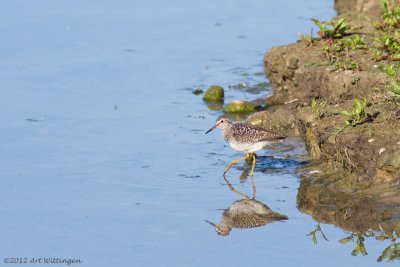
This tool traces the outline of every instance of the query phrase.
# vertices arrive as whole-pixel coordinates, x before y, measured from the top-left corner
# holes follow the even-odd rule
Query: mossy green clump
[[[197,88],[191,92],[195,95],[198,95],[203,94],[203,90],[199,88]]]
[[[235,100],[224,106],[224,111],[227,113],[249,113],[254,111],[255,106],[253,103],[245,101]]]
[[[224,89],[220,86],[212,85],[214,86],[210,86],[203,96],[203,100],[209,102],[218,102],[222,103],[224,96]]]

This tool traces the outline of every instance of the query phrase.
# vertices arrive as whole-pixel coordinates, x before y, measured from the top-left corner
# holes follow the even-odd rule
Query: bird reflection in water
[[[230,190],[244,197],[243,199],[233,202],[231,206],[223,211],[221,221],[217,224],[207,220],[205,221],[215,227],[216,233],[223,236],[227,236],[233,228],[252,228],[262,226],[272,222],[284,220],[288,220],[288,217],[272,210],[268,206],[261,202],[254,199],[250,199],[249,196],[244,193],[237,191],[229,182],[226,178],[224,178]]]

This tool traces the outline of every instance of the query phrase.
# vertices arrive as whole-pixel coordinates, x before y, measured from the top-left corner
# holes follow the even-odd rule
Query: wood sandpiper
[[[262,226],[276,221],[287,220],[288,217],[272,210],[268,206],[261,202],[253,199],[246,199],[248,198],[236,201],[227,209],[225,209],[222,215],[221,222],[217,224],[207,220],[205,221],[215,227],[216,232],[220,235],[224,236],[229,235],[230,231],[234,228],[252,228]]]
[[[217,128],[222,129],[222,135],[225,141],[228,142],[232,149],[242,152],[246,154],[245,156],[234,160],[229,163],[227,168],[224,173],[224,176],[232,166],[239,161],[248,159],[252,157],[252,168],[250,174],[252,178],[256,162],[256,158],[254,153],[262,149],[266,146],[279,140],[285,139],[286,136],[271,132],[259,127],[254,126],[243,123],[238,123],[234,124],[227,115],[222,115],[217,118],[214,126],[206,132],[206,134]]]

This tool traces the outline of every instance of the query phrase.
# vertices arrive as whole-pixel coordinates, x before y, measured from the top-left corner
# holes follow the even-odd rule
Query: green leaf
[[[363,256],[367,255],[366,249],[363,243],[361,243],[360,246],[360,250]]]
[[[326,32],[328,30],[323,24],[323,23],[318,20],[313,18],[314,19],[311,19],[320,29],[322,32]]]
[[[313,238],[313,243],[315,244],[319,243],[317,241],[316,235],[313,235],[312,240]]]
[[[383,13],[389,13],[388,4],[387,5],[387,0],[381,0],[380,3],[383,10]]]
[[[345,18],[341,18],[336,24],[333,30],[335,32],[337,32],[340,28],[344,22],[345,20]]]
[[[360,252],[360,247],[358,243],[357,243],[355,247],[351,253],[352,256],[357,256]]]
[[[351,236],[344,238],[340,239],[339,242],[343,244],[345,244],[353,240],[353,236],[351,234]]]
[[[349,112],[345,110],[341,111],[340,110],[340,114],[350,117],[353,115]]]
[[[393,248],[393,249],[389,256],[389,261],[394,261],[392,260],[399,259],[400,257],[400,248]]]
[[[392,250],[391,246],[393,245],[389,245],[388,247],[383,250],[382,254],[378,257],[377,261],[380,262],[384,259],[386,258],[390,258],[389,257],[392,251]]]
[[[313,98],[311,102],[311,106],[313,110],[317,107],[316,106],[317,103],[315,98]]]

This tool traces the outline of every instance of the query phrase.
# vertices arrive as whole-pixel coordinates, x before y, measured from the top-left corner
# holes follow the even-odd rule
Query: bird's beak
[[[205,220],[207,223],[215,227],[216,227],[216,224],[210,221],[206,220]]]
[[[210,129],[204,134],[207,134],[216,128],[216,125],[215,125]]]

